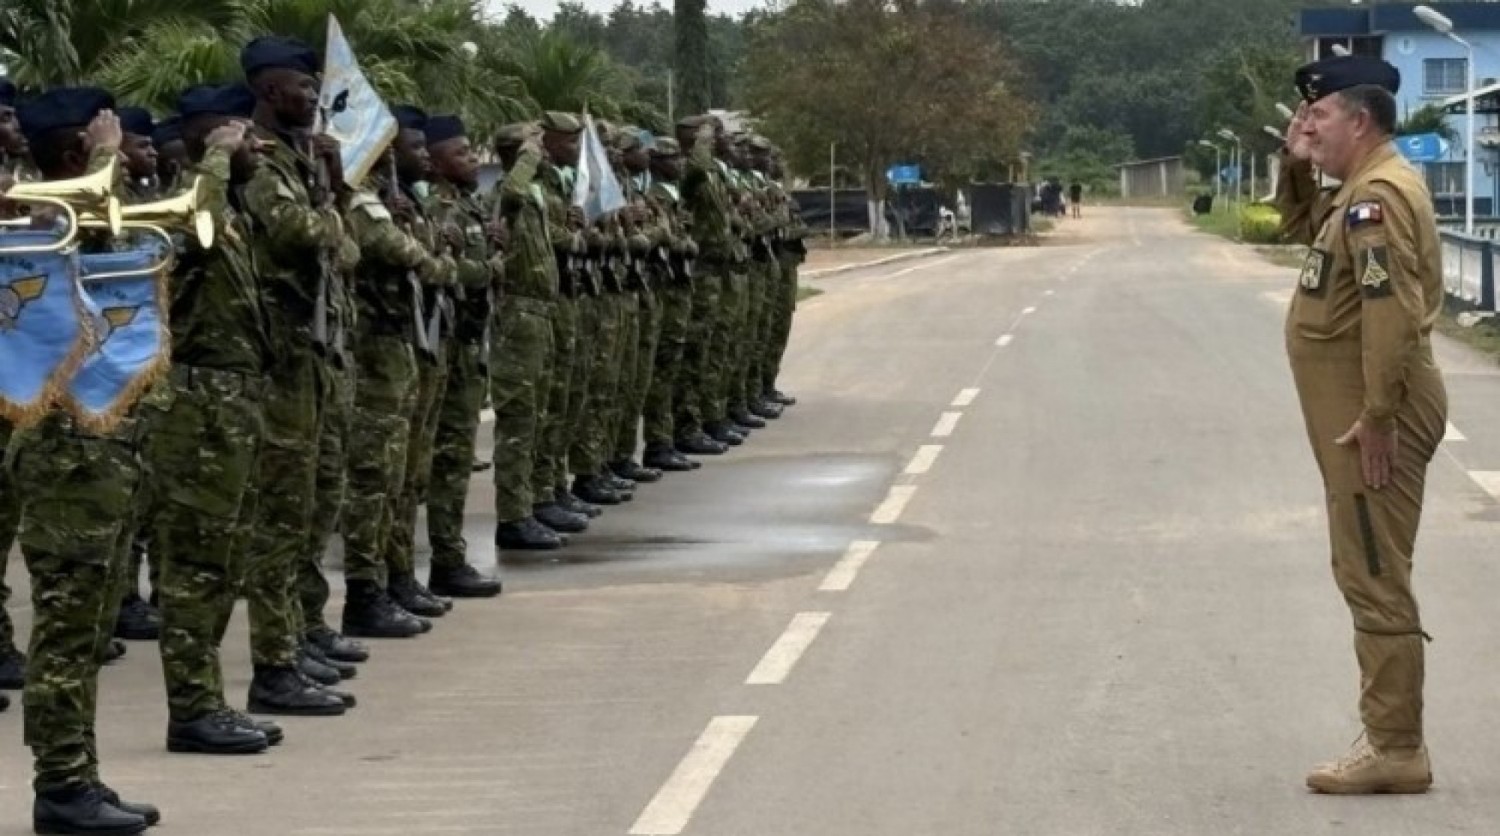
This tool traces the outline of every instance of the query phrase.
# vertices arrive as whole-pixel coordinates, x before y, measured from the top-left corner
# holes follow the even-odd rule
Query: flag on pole
[[[398,131],[397,122],[389,109],[362,72],[352,48],[346,39],[336,18],[330,13],[319,107],[322,130],[340,142],[344,179],[352,187],[358,187]]]
[[[600,217],[623,208],[626,204],[623,190],[610,165],[607,152],[589,115],[585,114],[583,140],[575,182],[572,204],[583,209],[587,221],[591,224]]]

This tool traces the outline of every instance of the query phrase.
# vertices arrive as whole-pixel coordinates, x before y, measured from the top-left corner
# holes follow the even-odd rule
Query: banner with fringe
[[[78,265],[72,252],[34,252],[59,242],[62,232],[21,230],[0,232],[0,416],[20,428],[39,421],[60,397],[94,343],[87,305],[77,278]]]
[[[124,251],[80,255],[84,295],[97,342],[70,383],[61,403],[80,424],[96,432],[109,432],[149,388],[167,371],[170,363],[170,342],[163,308],[166,298],[164,243],[152,242]]]

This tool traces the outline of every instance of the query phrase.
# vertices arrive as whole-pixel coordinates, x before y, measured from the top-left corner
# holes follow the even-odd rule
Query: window
[[[1456,94],[1465,92],[1467,79],[1467,64],[1464,58],[1444,58],[1442,59],[1425,59],[1423,63],[1424,79],[1423,93],[1430,95]]]
[[[1434,196],[1463,196],[1465,179],[1464,164],[1461,162],[1441,162],[1439,163],[1426,163],[1423,167],[1429,192]]]

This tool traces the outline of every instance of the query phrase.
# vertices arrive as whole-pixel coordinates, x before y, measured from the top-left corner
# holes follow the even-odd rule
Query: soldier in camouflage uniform
[[[715,347],[711,353],[713,394],[707,417],[709,435],[732,445],[743,442],[752,429],[763,427],[765,422],[745,414],[738,394],[743,388],[744,358],[748,351],[746,332],[752,315],[751,302],[755,276],[750,254],[755,211],[751,194],[740,169],[741,159],[736,137],[721,134],[715,153],[729,191],[732,207],[730,218],[734,241],[732,259],[720,308]]]
[[[11,476],[21,499],[20,546],[32,579],[33,621],[27,675],[23,694],[25,739],[34,754],[34,828],[39,832],[98,832],[139,833],[160,815],[153,807],[125,803],[101,781],[94,728],[99,671],[114,624],[130,535],[135,531],[136,495],[141,479],[139,455],[140,421],[128,415],[109,432],[91,432],[61,410],[53,410],[34,426],[14,433],[8,453]],[[70,179],[107,164],[117,155],[122,136],[111,95],[95,88],[59,88],[20,104],[18,115],[40,173],[47,179]]]
[[[768,402],[762,396],[763,366],[782,285],[782,273],[776,252],[777,243],[782,233],[782,224],[768,180],[763,172],[765,157],[771,144],[761,136],[748,135],[739,147],[740,172],[752,199],[751,231],[752,283],[751,315],[745,335],[746,349],[734,392],[735,407],[731,410],[735,421],[743,423],[746,416],[767,420],[781,417],[781,405]]]
[[[769,338],[765,347],[766,353],[761,366],[761,396],[764,401],[785,407],[795,405],[796,399],[777,389],[776,383],[789,341],[798,293],[798,267],[806,257],[804,239],[808,233],[796,204],[785,191],[780,182],[782,171],[779,156],[773,148],[758,157],[757,162],[767,176],[772,197],[783,230],[776,251],[781,280],[773,299],[773,312]]]
[[[325,135],[314,138],[308,155],[299,150],[316,116],[319,68],[316,53],[296,40],[269,36],[255,39],[241,51],[241,65],[257,99],[255,117],[257,138],[274,143],[241,193],[244,209],[255,231],[253,239],[273,353],[264,400],[264,436],[253,484],[254,511],[242,550],[244,595],[248,598],[254,675],[248,699],[251,712],[318,716],[343,714],[354,698],[321,687],[298,672],[301,631],[294,587],[297,561],[310,537],[315,506],[319,440],[328,393],[327,355],[332,341],[327,311],[344,227],[334,205],[346,193],[337,143]]]
[[[698,251],[688,232],[682,210],[679,185],[682,171],[681,149],[675,139],[658,138],[653,146],[645,196],[652,211],[660,220],[652,263],[658,280],[655,286],[660,323],[651,379],[643,409],[644,465],[655,469],[678,472],[691,470],[702,465],[675,450],[673,421],[684,364],[692,317],[693,292],[692,265]],[[663,255],[666,260],[664,265],[658,261]]]
[[[533,516],[537,507],[556,507],[551,424],[564,403],[567,381],[558,366],[567,359],[555,340],[555,326],[561,323],[560,309],[572,302],[561,297],[556,235],[567,234],[550,226],[547,195],[540,184],[548,162],[538,126],[519,122],[500,129],[495,148],[505,172],[490,200],[510,233],[503,274],[504,297],[493,319],[489,364],[491,401],[495,412],[494,451],[495,508],[497,520],[496,545],[511,549],[549,549],[562,545],[557,534]]]
[[[0,690],[19,690],[24,683],[24,655],[15,647],[12,620],[4,607],[12,594],[4,579],[9,554],[19,522],[20,500],[9,478],[8,470],[0,467]],[[16,86],[7,79],[0,77],[0,177],[14,177],[26,151],[26,143],[15,113]],[[11,423],[0,419],[0,451],[8,447],[12,431]],[[9,705],[9,698],[0,693],[0,711]]]
[[[375,167],[369,182],[354,198],[348,214],[350,229],[363,254],[354,288],[359,310],[353,352],[357,364],[354,432],[349,439],[348,492],[344,529],[347,594],[342,627],[349,635],[377,638],[407,638],[429,631],[432,625],[422,616],[443,614],[443,604],[419,590],[414,574],[402,572],[391,558],[393,532],[402,516],[419,392],[418,352],[426,347],[428,320],[424,314],[427,289],[450,283],[454,262],[434,254],[424,239],[414,198],[392,174],[397,149],[394,145]],[[416,115],[408,112],[395,142],[414,156],[413,145],[426,146]],[[408,603],[424,611],[418,616]]]
[[[431,116],[424,131],[432,169],[432,189],[429,199],[434,221],[442,228],[458,231],[464,245],[456,253],[458,286],[455,290],[455,332],[449,350],[446,388],[438,407],[438,420],[427,500],[427,527],[433,555],[428,586],[436,595],[468,598],[491,597],[501,592],[500,581],[484,577],[467,562],[467,544],[463,536],[464,508],[473,467],[475,441],[490,362],[486,343],[503,273],[501,246],[503,230],[498,222],[489,223],[477,196],[479,162],[459,116]]]
[[[143,528],[152,543],[163,619],[160,646],[169,710],[168,751],[231,754],[263,752],[280,730],[262,727],[227,706],[218,649],[236,602],[234,542],[263,432],[261,399],[264,373],[272,353],[250,240],[253,233],[241,212],[238,190],[248,181],[257,161],[245,140],[246,124],[231,118],[248,118],[255,102],[248,90],[235,86],[198,86],[185,92],[179,104],[187,120],[186,139],[218,222],[214,248],[205,250],[192,240],[185,243],[171,283],[172,367],[169,375],[170,395],[162,406],[144,409],[148,422],[144,454],[147,477],[153,486],[151,512]]]

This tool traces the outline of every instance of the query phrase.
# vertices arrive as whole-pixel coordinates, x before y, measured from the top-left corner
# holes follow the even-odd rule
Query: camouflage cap
[[[682,118],[677,123],[676,127],[681,129],[690,130],[696,130],[707,124],[716,123],[716,118],[709,114],[699,114]]]
[[[675,139],[663,137],[657,137],[655,141],[651,152],[653,157],[668,158],[681,156],[681,148],[679,144]]]
[[[774,146],[771,141],[764,137],[759,135],[751,135],[748,140],[747,144],[752,150],[768,153],[774,151]]]
[[[545,130],[552,132],[566,134],[577,134],[582,132],[583,128],[582,122],[573,114],[557,111],[547,111],[540,121],[541,127]]]
[[[634,126],[627,126],[618,130],[613,137],[612,146],[620,152],[627,152],[639,149],[645,145],[640,129]]]
[[[533,133],[537,124],[533,122],[517,122],[505,125],[498,129],[495,138],[495,145],[502,147],[515,146],[524,143]]]

